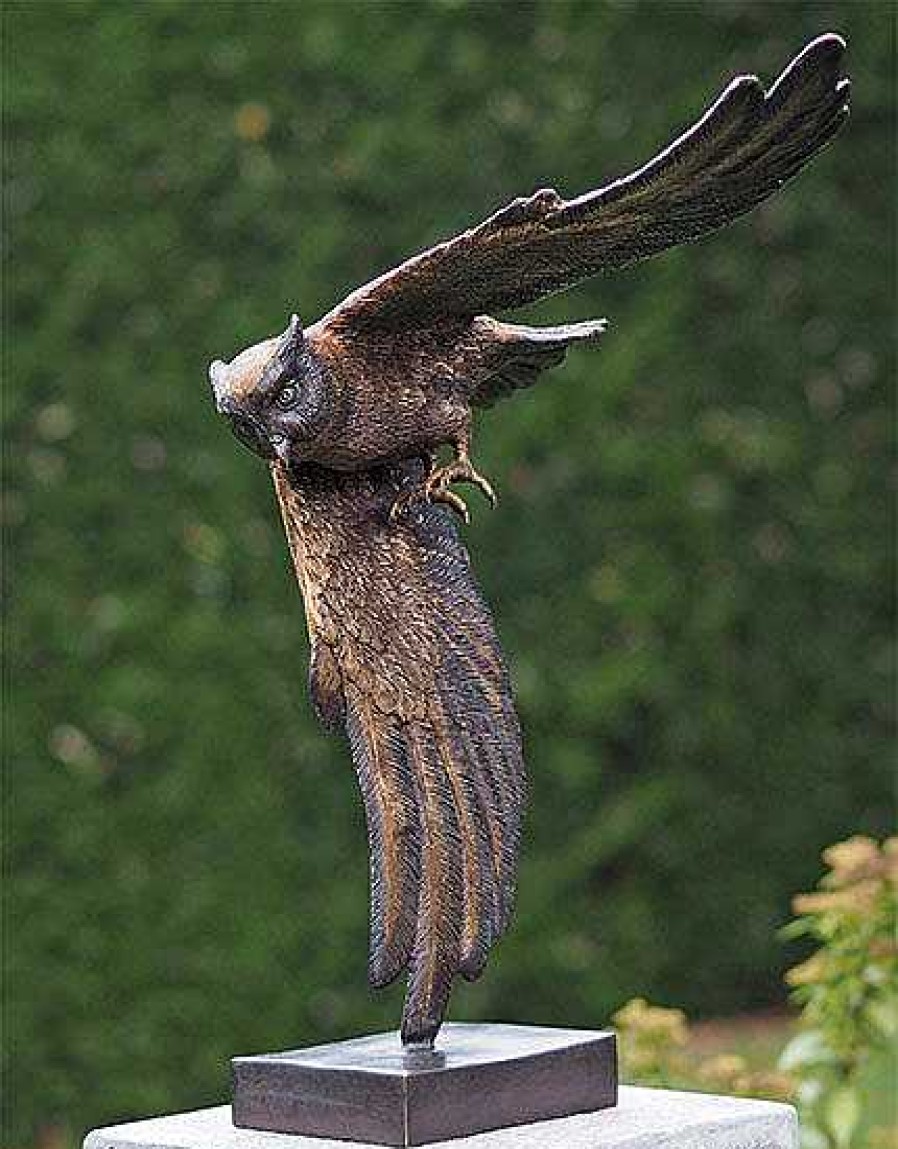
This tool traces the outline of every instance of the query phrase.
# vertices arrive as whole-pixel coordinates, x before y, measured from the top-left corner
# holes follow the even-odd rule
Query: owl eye
[[[280,410],[287,411],[295,405],[298,394],[298,390],[295,384],[289,383],[281,389],[275,400],[275,404]]]

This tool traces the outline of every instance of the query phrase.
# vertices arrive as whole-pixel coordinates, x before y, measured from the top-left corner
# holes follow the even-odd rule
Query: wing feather
[[[395,721],[377,721],[368,701],[352,692],[347,710],[346,730],[365,808],[370,848],[371,926],[372,932],[369,974],[370,983],[377,987],[389,984],[405,969],[410,959],[415,938],[420,870],[421,830],[413,797],[414,785],[404,741]]]
[[[353,293],[322,321],[336,329],[395,329],[522,306],[595,275],[605,273],[707,235],[755,207],[795,175],[838,131],[848,113],[849,82],[838,75],[846,43],[838,36],[829,33],[810,42],[766,92],[756,76],[741,76],[732,81],[699,121],[638,170],[601,188],[568,201],[549,188],[508,204],[479,225],[411,259]]]
[[[511,917],[524,791],[520,730],[498,640],[450,515],[443,508],[424,506],[394,523],[388,514],[403,485],[423,479],[424,460],[412,460],[359,475],[309,468],[288,475],[277,465],[272,471],[306,608],[312,647],[312,692],[318,710],[332,723],[344,723],[364,802],[371,858],[371,982],[382,986],[407,969],[409,982],[401,1030],[406,1043],[431,1042],[440,1026],[455,976],[477,977]]]
[[[401,1026],[402,1037],[405,1044],[430,1043],[436,1035],[445,1013],[452,982],[461,962],[463,916],[465,912],[465,860],[467,854],[454,793],[435,731],[428,724],[413,722],[408,729],[409,748],[418,788],[419,811],[424,833],[424,845],[421,868],[420,901],[414,949],[409,966],[409,979]]]

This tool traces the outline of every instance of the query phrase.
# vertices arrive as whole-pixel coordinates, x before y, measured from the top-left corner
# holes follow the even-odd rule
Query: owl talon
[[[468,472],[465,476],[460,476],[454,481],[465,481],[477,487],[494,509],[497,504],[497,494],[488,479],[478,472],[468,463]]]
[[[402,492],[395,500],[390,512],[390,521],[395,522],[422,503],[441,504],[449,507],[466,524],[470,524],[470,513],[464,499],[449,488],[452,483],[463,482],[477,487],[492,506],[496,506],[497,498],[491,483],[473,467],[468,454],[466,442],[457,446],[458,453],[455,459],[443,466],[434,467],[422,486]]]
[[[443,504],[451,508],[461,519],[466,525],[470,525],[470,513],[465,502],[460,496],[443,486],[439,486],[433,489],[428,488],[426,499],[432,504]]]
[[[400,495],[395,499],[389,514],[390,523],[396,523],[416,507],[425,504],[442,504],[451,508],[462,520],[466,524],[470,524],[470,515],[467,506],[462,498],[453,492],[442,487],[438,487],[431,491],[425,487],[420,490],[407,492]]]
[[[466,451],[460,451],[456,459],[446,465],[434,469],[428,479],[426,485],[426,496],[430,502],[442,502],[452,507],[462,518],[465,523],[470,522],[470,515],[463,500],[448,489],[451,483],[465,482],[478,488],[494,508],[498,499],[489,481],[474,468]]]

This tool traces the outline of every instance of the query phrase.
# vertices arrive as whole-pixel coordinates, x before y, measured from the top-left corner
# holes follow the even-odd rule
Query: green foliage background
[[[21,1143],[50,1125],[72,1130],[145,1113],[214,1102],[226,1092],[228,1056],[393,1026],[401,990],[372,997],[365,988],[367,880],[363,823],[345,747],[316,728],[306,696],[304,624],[266,474],[212,415],[205,364],[281,327],[292,308],[311,321],[357,283],[522,192],[550,183],[572,194],[632,169],[692,119],[736,70],[771,76],[808,37],[831,27],[848,35],[856,102],[847,132],[787,192],[724,235],[545,304],[537,318],[611,316],[605,343],[481,421],[476,455],[502,492],[497,514],[478,507],[469,545],[496,613],[517,684],[533,783],[517,924],[478,986],[458,988],[453,1015],[592,1026],[636,992],[705,1015],[776,1001],[784,963],[773,929],[788,916],[788,895],[814,880],[820,847],[851,832],[886,830],[891,672],[890,370],[894,232],[894,8],[883,3],[686,3],[16,3],[3,5],[7,187],[5,523],[11,552],[12,625],[7,642],[7,1139]]]

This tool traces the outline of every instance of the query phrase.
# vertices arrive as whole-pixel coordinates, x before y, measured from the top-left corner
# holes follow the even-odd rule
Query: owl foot
[[[390,519],[395,522],[405,514],[423,503],[447,505],[466,523],[470,523],[470,514],[464,499],[449,488],[452,483],[465,482],[477,486],[493,507],[497,501],[496,493],[489,481],[475,469],[465,448],[458,448],[457,457],[451,462],[442,466],[433,467],[425,482],[419,487],[407,490],[397,497],[390,512]]]
[[[425,497],[427,502],[431,504],[442,504],[451,508],[467,526],[470,522],[470,513],[464,499],[450,490],[441,488],[433,491],[427,489]]]
[[[452,483],[465,482],[477,487],[493,507],[497,501],[495,492],[489,481],[475,469],[466,451],[459,451],[455,460],[445,465],[434,468],[428,478],[425,487],[426,498],[431,503],[441,503],[448,506],[456,512],[466,524],[470,522],[470,515],[465,501],[449,488]]]

